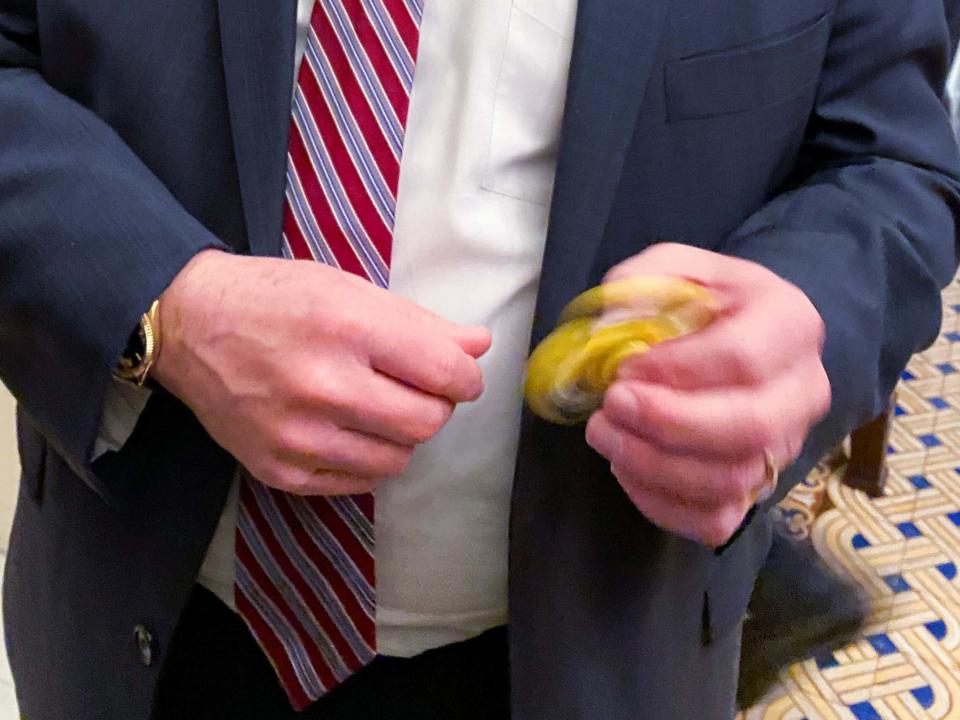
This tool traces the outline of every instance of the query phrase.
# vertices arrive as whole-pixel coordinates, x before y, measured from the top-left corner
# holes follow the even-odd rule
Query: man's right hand
[[[202,251],[184,268],[160,298],[163,345],[151,376],[191,408],[212,437],[263,483],[288,492],[307,495],[355,494],[371,491],[378,480],[401,473],[416,446],[432,438],[449,419],[457,403],[475,400],[483,391],[483,379],[476,360],[488,350],[492,338],[484,327],[459,327],[402,298],[357,277],[320,263],[236,256],[215,250]]]

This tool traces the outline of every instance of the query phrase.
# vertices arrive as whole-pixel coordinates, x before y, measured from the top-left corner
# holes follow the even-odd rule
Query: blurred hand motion
[[[636,276],[606,283],[584,292],[568,304],[561,315],[558,327],[535,348],[528,362],[524,396],[533,412],[552,423],[568,425],[584,422],[602,404],[604,393],[615,377],[620,364],[627,358],[646,351],[656,344],[703,328],[714,319],[716,304],[711,294],[699,284],[671,276]]]
[[[831,395],[829,381],[821,360],[825,326],[816,308],[799,289],[760,265],[693,247],[666,243],[657,245],[611,269],[605,283],[646,275],[675,275],[703,285],[718,301],[716,320],[703,329],[623,359],[599,409],[591,416],[586,429],[587,442],[610,462],[612,471],[637,508],[650,520],[663,528],[710,546],[720,547],[732,536],[770,481],[769,463],[783,469],[797,458],[811,427],[828,412]]]
[[[490,347],[490,333],[484,328],[457,326],[360,278],[320,263],[241,257],[213,250],[199,254],[177,277],[161,298],[166,340],[153,377],[188,405],[211,435],[263,483],[288,492],[307,495],[331,495],[369,492],[381,478],[401,473],[416,446],[432,438],[449,419],[457,403],[475,400],[484,388],[477,360]]]

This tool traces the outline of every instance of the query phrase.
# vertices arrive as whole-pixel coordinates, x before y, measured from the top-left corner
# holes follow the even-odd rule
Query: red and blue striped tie
[[[283,230],[284,251],[287,257],[325,262],[387,287],[401,154],[418,44],[423,0],[316,0],[295,94],[288,157],[286,201]],[[273,665],[293,707],[303,709],[370,662],[376,654],[373,496],[301,497],[285,494],[245,477],[241,487],[236,544],[235,604]]]

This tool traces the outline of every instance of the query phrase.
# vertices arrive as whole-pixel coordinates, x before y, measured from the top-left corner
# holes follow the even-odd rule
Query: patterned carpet
[[[960,288],[957,280],[945,292],[943,329],[934,347],[913,359],[898,388],[896,416],[887,453],[889,475],[884,496],[873,500],[840,484],[843,468],[820,467],[784,502],[782,511],[797,536],[808,536],[832,567],[855,578],[871,596],[873,609],[864,638],[840,651],[793,666],[783,675],[780,685],[758,706],[740,716],[741,720],[839,720],[960,719],[960,550]]]

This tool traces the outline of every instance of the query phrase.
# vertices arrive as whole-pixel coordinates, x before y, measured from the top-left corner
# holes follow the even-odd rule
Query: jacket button
[[[158,648],[158,644],[152,635],[143,624],[137,624],[134,628],[134,639],[140,660],[144,666],[150,667],[154,661]]]

